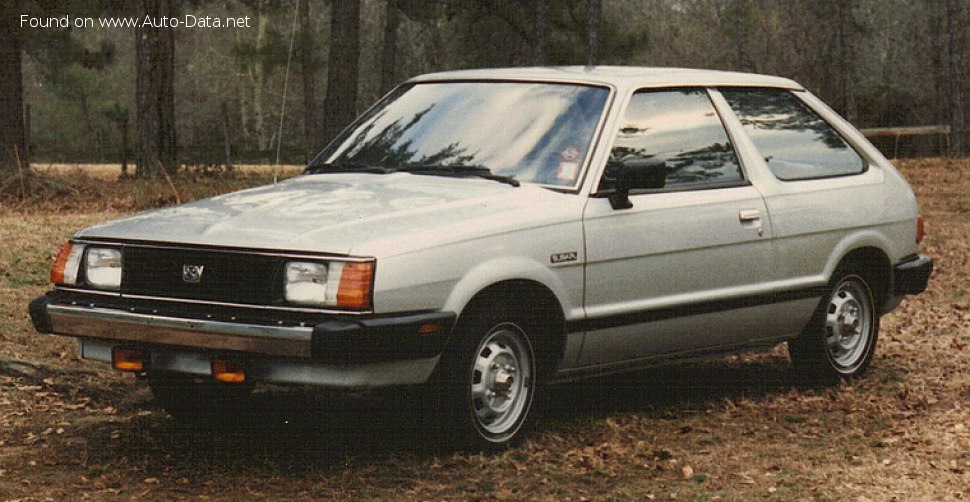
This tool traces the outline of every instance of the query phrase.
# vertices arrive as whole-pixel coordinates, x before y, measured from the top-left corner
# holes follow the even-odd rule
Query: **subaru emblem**
[[[200,282],[204,269],[204,265],[182,265],[182,278],[184,282],[191,283],[196,283]]]

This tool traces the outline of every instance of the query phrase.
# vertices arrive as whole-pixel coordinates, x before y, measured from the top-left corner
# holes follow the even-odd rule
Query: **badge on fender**
[[[578,252],[565,252],[561,253],[555,253],[550,256],[550,262],[554,264],[559,263],[565,262],[576,261],[578,256]]]

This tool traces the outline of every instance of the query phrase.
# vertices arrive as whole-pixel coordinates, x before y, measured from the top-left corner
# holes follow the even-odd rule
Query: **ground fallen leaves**
[[[877,357],[867,378],[832,388],[795,388],[783,349],[594,380],[551,390],[531,438],[509,451],[493,455],[450,454],[429,449],[425,417],[399,413],[408,406],[386,410],[382,403],[393,398],[351,399],[307,393],[282,397],[272,394],[260,398],[261,411],[237,427],[196,429],[178,426],[157,408],[142,383],[75,357],[70,339],[34,335],[26,316],[26,302],[46,288],[45,273],[53,250],[73,230],[132,209],[133,201],[116,206],[95,201],[75,206],[54,201],[3,208],[0,219],[0,357],[35,366],[37,374],[0,370],[0,499],[147,498],[236,500],[246,498],[465,500],[470,499],[525,500],[673,499],[744,500],[957,500],[970,498],[970,179],[970,160],[924,159],[897,163],[918,194],[928,233],[921,250],[935,257],[937,266],[928,292],[907,300],[883,321]],[[124,185],[109,185],[107,199]]]

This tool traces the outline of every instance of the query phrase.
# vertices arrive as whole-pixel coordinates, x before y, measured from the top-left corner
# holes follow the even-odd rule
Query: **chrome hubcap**
[[[474,414],[480,428],[491,434],[499,435],[515,430],[531,399],[530,390],[531,369],[530,351],[521,330],[513,324],[504,324],[494,328],[479,346],[472,368],[471,393]]]
[[[826,346],[832,360],[840,371],[851,372],[858,368],[863,362],[870,339],[873,314],[871,299],[868,291],[860,280],[849,277],[838,284],[831,295],[826,316]]]

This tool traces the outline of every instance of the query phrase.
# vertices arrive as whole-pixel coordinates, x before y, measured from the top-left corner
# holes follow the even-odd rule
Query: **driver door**
[[[723,347],[774,333],[774,328],[752,297],[766,280],[773,261],[769,216],[761,194],[747,181],[729,137],[705,89],[696,88],[639,91],[632,96],[606,169],[595,196],[588,201],[584,216],[586,239],[586,331],[579,366],[591,366],[650,358],[655,356]],[[663,188],[640,190],[631,186],[627,204],[619,204],[603,196],[614,191],[624,166],[655,168],[660,165]],[[650,174],[632,179],[650,179]]]

